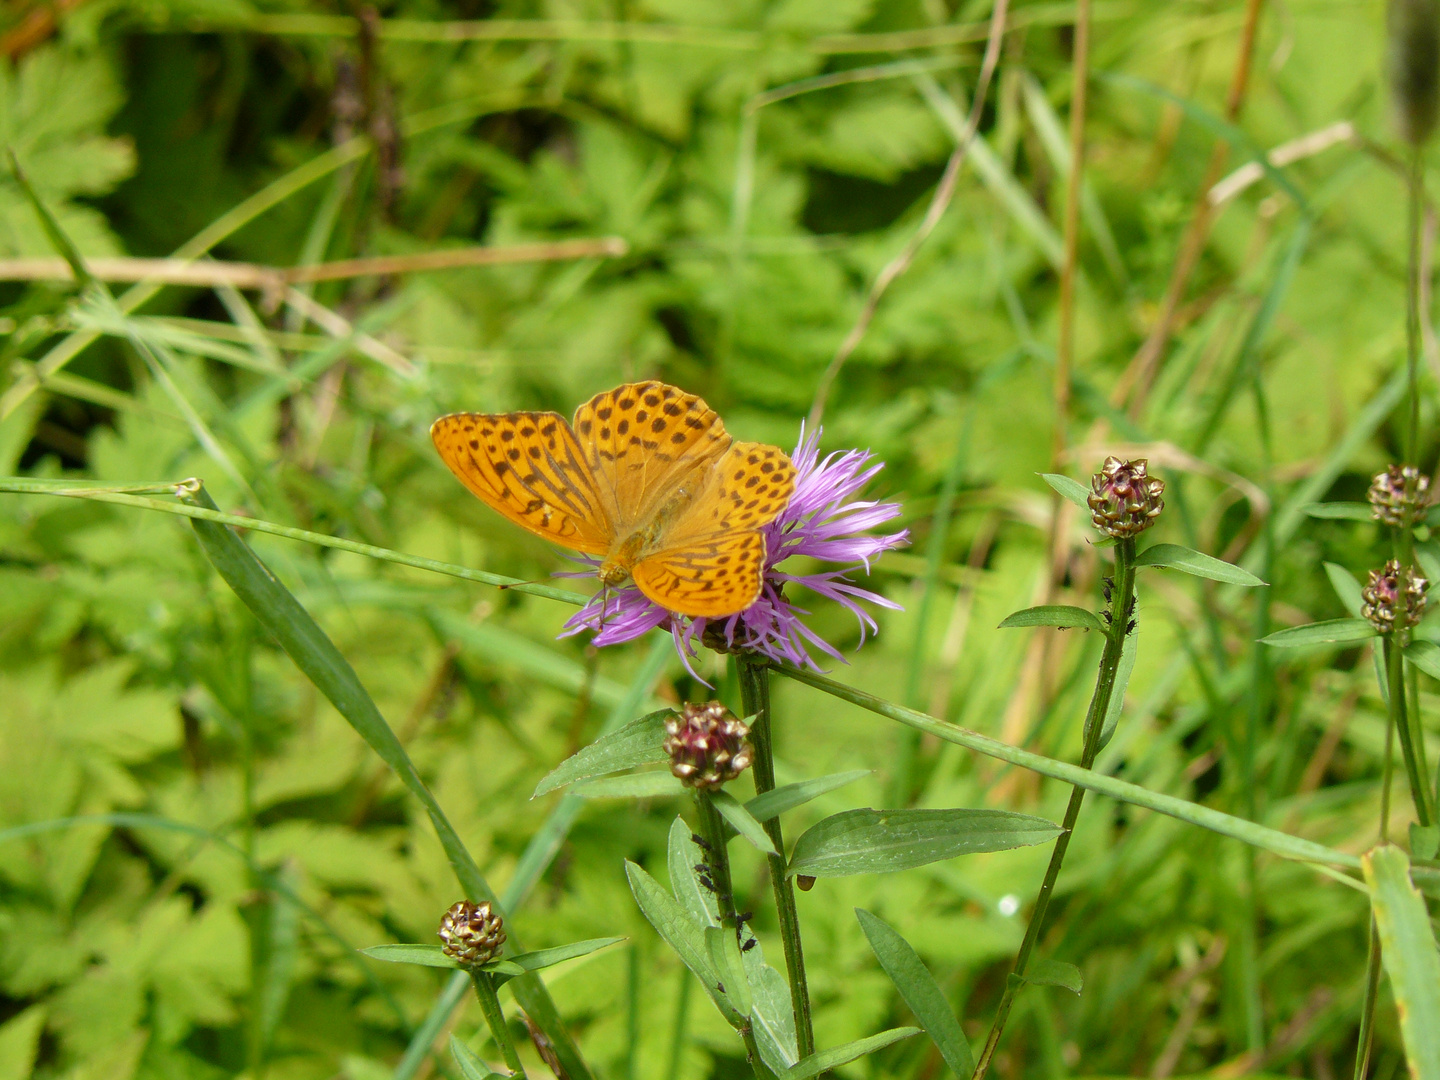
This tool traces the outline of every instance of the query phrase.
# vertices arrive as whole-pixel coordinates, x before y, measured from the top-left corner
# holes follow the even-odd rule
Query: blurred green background
[[[567,567],[556,551],[505,523],[457,485],[429,447],[430,420],[453,409],[572,408],[622,380],[655,376],[704,396],[736,435],[793,447],[822,376],[877,274],[917,230],[973,98],[991,6],[980,0],[399,0],[375,8],[281,0],[10,0],[0,18],[0,137],[117,298],[157,265],[108,260],[212,254],[117,317],[84,300],[63,272],[19,260],[57,257],[18,185],[0,180],[0,473],[127,483],[202,476],[222,509],[536,581]],[[1262,5],[1237,127],[1222,121],[1249,6],[1241,0],[1096,0],[1071,412],[1057,462],[1053,386],[1074,4],[1015,0],[998,70],[952,203],[841,372],[824,413],[824,448],[868,447],[887,463],[872,493],[902,502],[915,545],[878,562],[869,584],[903,605],[836,677],[1014,743],[1073,761],[1099,643],[992,628],[1047,591],[1052,501],[1037,471],[1087,476],[1109,451],[1148,456],[1172,507],[1154,535],[1251,566],[1273,586],[1253,593],[1154,573],[1143,583],[1140,656],[1120,729],[1099,769],[1357,852],[1376,836],[1384,718],[1367,649],[1265,657],[1252,642],[1276,627],[1345,614],[1321,564],[1363,572],[1387,557],[1376,526],[1305,518],[1305,503],[1362,497],[1370,473],[1398,456],[1392,414],[1404,345],[1405,195],[1383,84],[1384,11],[1378,0],[1276,0]],[[356,960],[355,948],[426,939],[459,891],[421,810],[216,578],[183,521],[138,510],[34,496],[0,495],[0,1079],[387,1078],[443,985],[443,972]],[[1364,898],[1296,864],[1259,856],[1253,891],[1239,844],[1096,798],[1073,843],[1042,952],[1082,968],[1084,993],[1039,987],[1024,994],[995,1068],[1002,1077],[1349,1075],[1367,946]],[[331,633],[391,722],[493,885],[502,890],[558,798],[528,799],[538,777],[589,740],[631,686],[669,703],[710,696],[671,655],[651,682],[644,643],[600,651],[554,637],[572,608],[253,533],[248,541]],[[901,874],[824,880],[799,900],[822,1047],[909,1020],[853,919],[855,905],[878,912],[916,944],[975,1038],[983,1037],[1048,853],[1037,848],[964,858]],[[514,919],[530,948],[619,933],[631,942],[547,974],[587,1058],[605,1078],[668,1078],[684,972],[634,908],[621,860],[662,868],[673,803],[590,802]],[[803,808],[787,831],[849,806],[892,806],[892,766],[908,736],[883,720],[782,680],[775,690],[780,781],[862,766],[873,776]],[[1068,790],[946,746],[922,746],[918,806],[1001,806],[1059,818]],[[1322,133],[1220,204],[1148,387],[1133,359],[1155,323],[1218,140],[1229,147],[1213,183],[1264,151]],[[285,268],[345,260],[613,237],[625,251],[313,280],[227,277],[222,264]],[[691,993],[674,1076],[746,1076],[742,1048],[702,995]],[[1101,564],[1080,522],[1061,530],[1062,601],[1093,606]],[[931,1047],[913,1039],[840,1070],[851,1078],[945,1076]],[[737,888],[778,964],[763,863],[737,847]],[[1374,1077],[1404,1070],[1393,1008],[1382,995]],[[860,641],[853,619],[819,603],[810,623],[848,654]],[[17,826],[120,811],[149,817],[14,833]],[[483,1049],[478,1007],[466,1001],[447,1027]],[[1437,357],[1426,317],[1426,388]],[[418,1076],[456,1071],[441,1053]]]

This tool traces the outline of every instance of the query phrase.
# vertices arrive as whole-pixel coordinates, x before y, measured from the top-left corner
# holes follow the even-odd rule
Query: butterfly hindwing
[[[636,562],[631,576],[645,595],[667,609],[691,616],[721,617],[747,608],[760,594],[766,551],[763,529],[783,511],[793,493],[796,472],[788,456],[776,447],[757,443],[734,443],[715,465],[700,493],[671,521],[664,522],[657,550]]]
[[[592,554],[605,554],[611,548],[614,530],[607,507],[579,444],[563,417],[551,412],[520,412],[504,414],[457,413],[440,418],[431,427],[432,439],[443,461],[471,492],[508,519],[535,534],[571,549]]]
[[[617,530],[621,535],[647,521],[674,491],[694,473],[708,468],[732,444],[721,420],[700,398],[656,381],[627,384],[596,396],[576,410],[573,427],[591,470],[604,490],[612,495]]]
[[[728,534],[685,547],[671,548],[640,560],[632,570],[633,581],[644,595],[668,610],[692,617],[720,617],[730,615],[749,607],[760,595],[766,548],[764,536],[757,531]]]

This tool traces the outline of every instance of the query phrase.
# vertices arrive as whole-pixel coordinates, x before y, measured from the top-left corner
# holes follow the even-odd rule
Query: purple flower
[[[819,669],[812,649],[844,663],[843,655],[802,621],[809,612],[785,596],[787,585],[799,585],[842,605],[858,619],[862,641],[879,627],[863,603],[896,610],[901,606],[874,592],[856,585],[849,576],[860,568],[869,573],[871,561],[885,551],[908,543],[908,530],[873,536],[868,531],[894,519],[902,512],[898,503],[860,500],[854,498],[883,467],[869,451],[852,450],[819,457],[819,429],[807,438],[802,424],[800,441],[792,457],[797,473],[794,490],[785,511],[765,529],[767,552],[761,596],[746,610],[721,618],[689,618],[666,610],[645,597],[633,584],[595,595],[566,625],[561,637],[595,630],[594,643],[601,646],[632,640],[660,626],[669,630],[688,669],[698,639],[728,648],[753,650],[774,659]],[[792,556],[804,556],[839,566],[805,574],[789,574],[777,566]]]

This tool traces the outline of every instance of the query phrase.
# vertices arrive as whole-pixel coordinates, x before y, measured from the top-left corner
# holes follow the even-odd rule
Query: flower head
[[[477,904],[464,899],[453,905],[443,916],[438,931],[442,944],[442,950],[446,956],[465,966],[478,966],[499,958],[506,939],[502,918],[487,900]]]
[[[686,785],[694,788],[715,789],[739,776],[753,761],[753,749],[748,741],[749,726],[734,717],[718,700],[701,705],[686,702],[682,712],[665,720],[667,735],[662,747],[671,759],[671,772]]]
[[[1118,539],[1132,537],[1150,527],[1164,507],[1163,499],[1164,481],[1148,475],[1146,458],[1127,462],[1112,456],[1106,459],[1101,470],[1094,475],[1087,500],[1095,527],[1108,536]]]
[[[724,617],[692,619],[669,611],[645,597],[633,584],[600,593],[566,623],[565,636],[588,630],[595,631],[594,644],[604,646],[631,640],[661,626],[670,631],[687,666],[697,639],[719,650],[750,650],[800,666],[819,667],[811,649],[843,662],[843,655],[802,621],[809,611],[796,605],[786,594],[788,588],[803,587],[842,605],[858,619],[862,638],[879,627],[863,603],[897,610],[899,605],[854,583],[851,575],[861,569],[868,573],[872,561],[885,551],[908,543],[908,530],[873,536],[870,531],[900,515],[899,504],[855,498],[883,467],[869,451],[855,450],[819,455],[819,429],[807,437],[802,426],[799,444],[791,457],[797,472],[793,493],[784,511],[763,530],[767,547],[762,590],[757,600],[743,611]],[[805,556],[834,566],[809,573],[791,574],[778,568],[790,556]]]
[[[1374,477],[1367,495],[1375,519],[1389,526],[1403,528],[1423,521],[1429,508],[1429,478],[1413,466],[1390,466]]]
[[[1362,591],[1362,614],[1379,633],[1386,634],[1396,631],[1406,631],[1420,622],[1426,606],[1429,583],[1415,568],[1403,565],[1392,559],[1379,571],[1370,571],[1367,584]]]

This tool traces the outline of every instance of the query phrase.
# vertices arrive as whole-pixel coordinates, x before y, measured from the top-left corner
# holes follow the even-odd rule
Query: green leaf
[[[1332,644],[1348,644],[1362,641],[1378,636],[1373,626],[1364,619],[1347,618],[1323,621],[1285,629],[1271,634],[1261,639],[1262,643],[1275,647],[1291,648]]]
[[[999,628],[1008,628],[1046,626],[1065,628],[1078,628],[1103,632],[1105,628],[1103,623],[1093,612],[1079,607],[1062,605],[1046,605],[1025,609],[1014,613],[1007,617],[999,624]]]
[[[1064,498],[1084,511],[1089,514],[1088,497],[1091,491],[1087,486],[1069,477],[1059,474],[1041,473],[1041,477],[1050,487]]]
[[[898,932],[870,912],[857,908],[855,913],[875,955],[910,1010],[935,1043],[947,1065],[957,1077],[965,1080],[974,1072],[974,1060],[970,1045],[941,988],[913,948]]]
[[[508,957],[508,961],[525,971],[540,970],[580,956],[584,956],[625,940],[623,937],[605,937],[579,941],[547,949],[524,953]]]
[[[704,862],[704,853],[692,836],[690,828],[678,815],[670,827],[667,856],[671,890],[675,898],[684,908],[695,923],[702,926],[720,926],[717,898],[714,893],[699,886],[694,867]]]
[[[1384,844],[1361,857],[1365,880],[1371,889],[1373,909],[1385,970],[1389,974],[1411,1077],[1421,1080],[1440,1080],[1440,958],[1424,900],[1410,880],[1409,861],[1400,848]]]
[[[1047,985],[1061,987],[1079,995],[1083,986],[1083,979],[1079,970],[1075,965],[1060,961],[1043,958],[1031,961],[1023,978],[1026,982],[1036,985]]]
[[[721,789],[708,794],[716,810],[738,833],[764,854],[771,855],[778,854],[773,843],[760,822],[751,815],[744,805],[727,792]]]
[[[1428,641],[1414,641],[1404,649],[1405,659],[1421,671],[1435,678],[1440,679],[1440,646]]]
[[[1331,562],[1325,562],[1323,565],[1333,590],[1344,607],[1352,617],[1360,617],[1362,605],[1362,585],[1347,568]]]
[[[902,809],[877,811],[869,808],[848,811],[826,818],[800,836],[789,863],[788,876],[828,877],[903,870],[969,853],[1005,850],[1047,842],[1060,834],[1060,828],[1047,820],[1007,811],[983,809]]]
[[[456,1036],[450,1035],[449,1046],[452,1054],[459,1068],[464,1080],[489,1080],[500,1075],[494,1072],[463,1042]]]
[[[707,927],[703,930],[708,955],[719,978],[719,985],[739,1013],[748,1019],[753,1009],[748,981],[734,929],[725,927]]]
[[[626,872],[632,892],[640,909],[662,939],[667,942],[683,962],[699,979],[717,1008],[733,1027],[744,1021],[725,993],[719,989],[720,978],[710,958],[703,928],[691,919],[666,890],[639,866],[626,860]]]
[[[494,974],[513,978],[526,974],[526,969],[508,960],[503,959],[490,962],[479,966],[479,970]]]
[[[382,944],[359,950],[362,954],[378,960],[390,962],[414,964],[428,967],[457,969],[462,966],[444,954],[441,946],[424,944]]]
[[[840,788],[872,774],[873,770],[859,769],[824,776],[781,786],[747,801],[745,807],[757,821],[767,821],[833,790]]]
[[[1412,858],[1430,860],[1435,858],[1440,849],[1440,825],[1422,826],[1415,822],[1411,822],[1409,826],[1410,845]]]
[[[685,793],[686,789],[680,780],[667,771],[648,771],[624,776],[601,778],[578,783],[572,789],[574,794],[585,799],[613,798],[641,799],[678,796]]]
[[[780,1080],[806,1080],[828,1070],[835,1068],[918,1033],[920,1029],[913,1027],[901,1027],[887,1030],[871,1037],[855,1041],[808,1056],[781,1075]]]
[[[674,714],[672,709],[662,709],[632,721],[610,735],[603,736],[565,760],[540,781],[531,798],[538,797],[568,784],[621,771],[641,765],[666,760],[662,745],[665,736],[664,720]]]
[[[870,774],[873,770],[853,770],[781,786],[748,800],[743,806],[758,821],[768,821],[821,795],[849,784]]]
[[[1300,507],[1300,512],[1312,518],[1334,520],[1375,521],[1372,508],[1368,503],[1342,502],[1332,502],[1330,503],[1312,503]]]
[[[1173,544],[1156,544],[1139,553],[1134,561],[1137,567],[1145,566],[1176,569],[1191,575],[1230,584],[1250,587],[1266,585],[1264,581],[1244,569],[1189,548]]]

